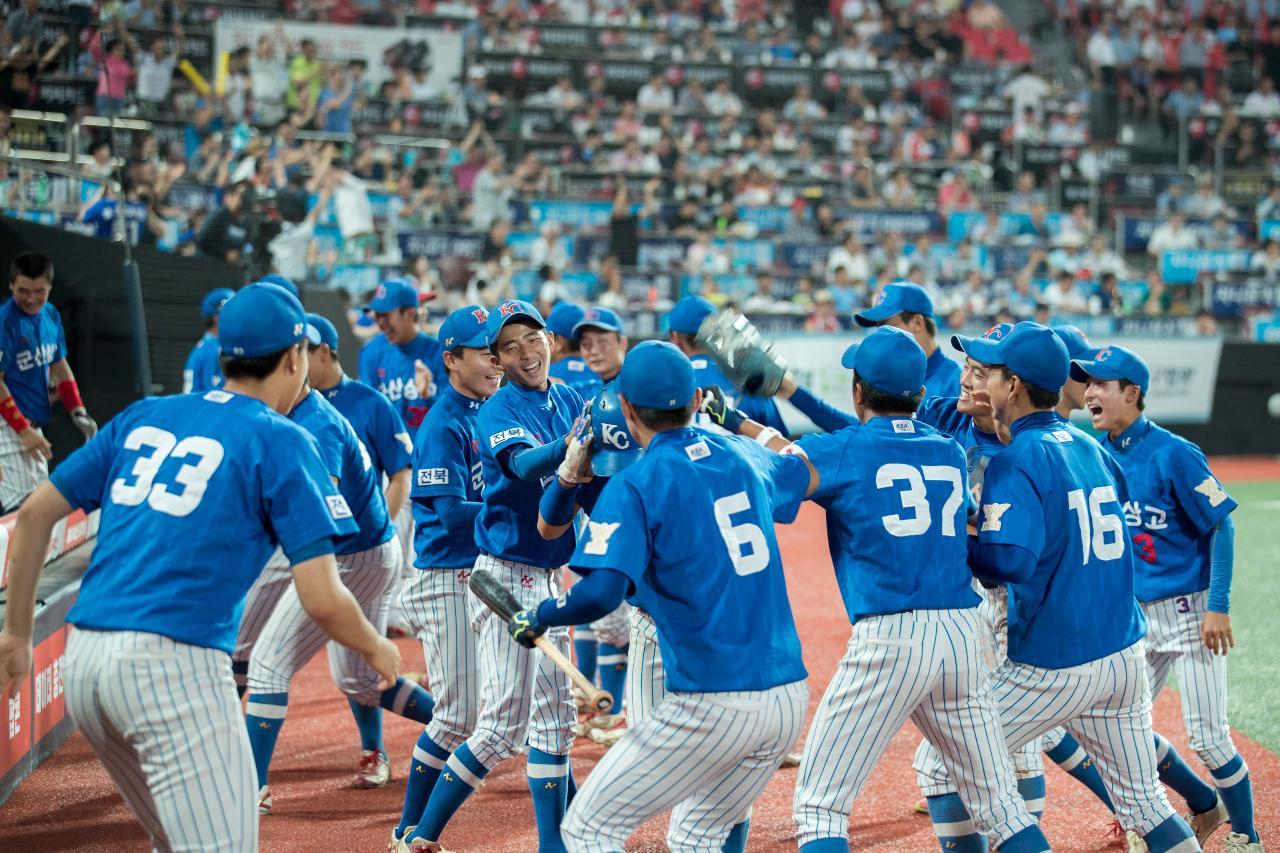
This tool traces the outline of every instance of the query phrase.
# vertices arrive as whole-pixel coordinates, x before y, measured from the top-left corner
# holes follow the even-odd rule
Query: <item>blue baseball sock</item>
[[[1214,788],[1202,780],[1186,763],[1170,743],[1159,734],[1155,734],[1158,773],[1160,780],[1182,796],[1191,810],[1196,813],[1205,812],[1215,807],[1217,802],[1217,793]]]
[[[403,835],[404,830],[417,822],[422,814],[443,767],[450,753],[438,744],[424,731],[419,737],[414,749],[407,781],[402,816],[396,831],[398,835]]]
[[[1226,764],[1210,771],[1229,816],[1233,832],[1247,835],[1251,843],[1258,842],[1259,838],[1254,825],[1254,806],[1250,775],[1242,756],[1238,754]]]
[[[598,642],[599,652],[598,660],[600,686],[614,697],[614,708],[620,710],[623,706],[623,698],[627,669],[627,646],[620,647],[604,642]]]
[[[1017,779],[1017,789],[1019,794],[1025,802],[1027,810],[1038,819],[1042,816],[1045,807],[1046,789],[1045,779],[1043,775]]]
[[[362,751],[377,751],[386,754],[383,739],[381,707],[362,705],[354,699],[349,698],[348,703],[359,733]]]
[[[1168,818],[1143,837],[1151,853],[1166,853],[1167,851],[1198,850],[1199,846],[1196,842],[1194,834],[1188,825],[1179,817],[1175,815]]]
[[[1000,853],[1047,853],[1051,849],[1039,826],[1034,825],[1021,830],[1000,844],[999,849]]]
[[[571,804],[578,791],[578,787],[575,779],[571,762],[569,762],[567,770],[566,785],[566,809]]]
[[[539,853],[564,853],[565,849],[560,834],[560,826],[567,808],[567,776],[569,772],[568,755],[556,755],[530,747],[527,760],[528,782],[533,801],[539,841],[538,848]]]
[[[259,787],[266,786],[269,767],[279,733],[285,720],[288,702],[288,692],[251,694],[248,699],[245,721],[253,755]]]
[[[398,677],[396,683],[381,694],[379,701],[380,707],[425,726],[432,721],[435,698],[417,683]]]
[[[800,853],[848,853],[849,849],[849,841],[845,838],[826,838],[808,842],[800,847]]]
[[[236,686],[238,698],[243,698],[247,690],[247,685],[249,664],[249,660],[232,660],[232,671]]]
[[[1106,789],[1095,762],[1073,736],[1065,732],[1062,740],[1053,748],[1046,751],[1046,755],[1071,776],[1084,785],[1101,800],[1110,812],[1115,813],[1114,805]]]
[[[414,830],[403,840],[421,838],[434,841],[438,840],[448,822],[465,801],[475,790],[488,772],[470,750],[468,745],[464,743],[447,759]]]
[[[723,853],[745,853],[746,845],[748,839],[750,822],[749,816],[747,819],[733,826],[721,849]]]
[[[573,643],[577,667],[590,682],[594,683],[596,680],[598,644],[593,631],[588,624],[574,627]]]
[[[926,801],[931,819],[941,850],[945,853],[986,853],[987,847],[986,838],[977,830],[957,793],[949,793],[944,795],[928,797]]]

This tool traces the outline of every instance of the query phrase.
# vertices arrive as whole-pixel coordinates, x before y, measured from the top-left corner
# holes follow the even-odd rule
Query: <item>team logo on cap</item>
[[[984,332],[983,337],[987,339],[1001,340],[1004,335],[1004,330],[998,324],[991,327]]]
[[[445,348],[449,349],[453,348],[455,339],[453,336],[446,338],[445,343]]]
[[[878,306],[884,301],[887,295],[887,291],[883,288],[877,295],[875,300],[874,305]]]
[[[303,323],[296,323],[293,332],[294,336],[301,336],[303,332]]]
[[[599,311],[593,308],[588,310],[585,314],[584,319],[589,320],[595,320],[599,319]]]
[[[381,299],[386,297],[387,293],[385,285],[379,285],[375,292],[375,299]]]
[[[1112,354],[1111,348],[1104,348],[1098,352],[1094,359],[1096,361],[1103,361],[1108,360]]]
[[[487,322],[489,312],[482,308],[478,308],[471,311],[472,315],[478,322],[483,323]]]
[[[516,303],[507,300],[498,306],[500,314],[505,317],[512,316],[516,313],[517,307]]]

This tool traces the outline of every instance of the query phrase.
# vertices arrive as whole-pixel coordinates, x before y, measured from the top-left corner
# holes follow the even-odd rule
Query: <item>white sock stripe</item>
[[[428,766],[438,770],[445,766],[445,759],[442,759],[430,753],[415,745],[413,752],[413,759]]]
[[[575,629],[573,636],[573,640],[595,640],[596,638],[595,634],[592,630],[586,629]]]
[[[1247,776],[1249,771],[1247,764],[1242,761],[1240,768],[1230,776],[1226,778],[1219,778],[1211,773],[1217,788],[1222,789],[1228,788],[1237,784]]]
[[[1063,770],[1069,772],[1075,769],[1087,756],[1087,754],[1083,747],[1078,747],[1077,750],[1066,759],[1058,763]]]
[[[1194,836],[1193,836],[1182,841],[1174,846],[1167,849],[1167,853],[1195,853],[1202,849]]]
[[[973,835],[977,833],[975,825],[970,819],[961,821],[944,823],[934,823],[933,828],[937,837],[953,837]]]
[[[627,662],[627,655],[607,655],[605,656],[598,656],[597,661],[598,665],[603,664],[615,665],[618,664],[623,664]]]
[[[265,719],[285,719],[287,712],[287,705],[278,705],[248,701],[246,711],[247,715],[255,716]]]
[[[1170,743],[1162,737],[1157,739],[1156,759],[1158,763],[1163,761],[1170,751]]]
[[[404,716],[404,709],[406,705],[412,697],[416,686],[414,682],[406,680],[398,690],[392,704],[392,712],[399,716]]]
[[[562,778],[568,774],[568,764],[551,764],[527,763],[527,777],[537,779],[547,779]]]
[[[445,772],[452,772],[473,789],[478,788],[482,780],[477,776],[457,758],[451,755],[449,759],[445,762]]]
[[[1029,799],[1025,800],[1025,805],[1028,811],[1034,813],[1043,813],[1045,808],[1046,800],[1043,796],[1036,799]]]

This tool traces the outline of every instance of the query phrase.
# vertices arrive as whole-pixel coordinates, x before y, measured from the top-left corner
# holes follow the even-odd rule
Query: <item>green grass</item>
[[[1229,684],[1229,717],[1233,726],[1273,751],[1280,752],[1280,522],[1280,482],[1227,483],[1227,488],[1241,506],[1232,514],[1237,533],[1231,604],[1233,628],[1236,646],[1228,658]]]

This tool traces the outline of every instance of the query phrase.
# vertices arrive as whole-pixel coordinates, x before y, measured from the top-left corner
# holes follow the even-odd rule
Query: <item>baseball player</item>
[[[0,307],[0,413],[10,429],[0,429],[0,511],[11,512],[48,476],[48,460],[52,458],[52,446],[42,433],[42,425],[51,418],[50,387],[54,387],[70,416],[87,440],[92,439],[98,429],[81,399],[76,379],[67,361],[67,346],[59,313],[48,301],[54,276],[52,260],[37,252],[22,252],[14,258],[10,270],[11,299]]]
[[[428,680],[436,700],[433,719],[418,738],[410,768],[401,820],[392,834],[397,845],[406,828],[417,823],[448,757],[474,732],[479,706],[479,681],[476,642],[469,609],[468,578],[478,556],[473,527],[480,510],[484,484],[476,423],[481,404],[499,389],[503,371],[488,347],[487,326],[488,312],[479,305],[469,305],[453,311],[439,329],[447,380],[420,428],[415,444],[414,479],[410,494],[415,522],[415,572],[402,594],[402,605],[409,625],[422,644]]]
[[[135,403],[107,424],[101,435],[67,458],[25,503],[10,545],[11,568],[7,616],[0,638],[0,693],[29,672],[36,585],[54,522],[75,508],[102,509],[98,542],[68,621],[76,627],[68,641],[64,674],[68,712],[158,850],[257,851],[258,829],[252,757],[228,660],[244,595],[278,541],[291,560],[298,598],[331,638],[358,653],[388,686],[397,678],[399,653],[362,615],[359,606],[338,578],[333,541],[356,531],[352,513],[326,472],[315,439],[283,416],[303,388],[307,366],[302,305],[278,288],[250,284],[226,304],[221,316],[220,342],[226,386],[200,395],[150,397]]]
[[[592,619],[615,609],[629,591],[655,622],[672,693],[603,758],[574,799],[562,829],[569,851],[620,851],[636,827],[652,816],[674,808],[667,841],[672,850],[721,850],[733,826],[747,820],[751,805],[800,733],[809,694],[772,525],[791,521],[814,480],[804,458],[768,452],[749,439],[719,435],[690,426],[700,399],[690,361],[670,343],[649,341],[634,348],[617,381],[629,432],[646,450],[645,456],[610,479],[592,510],[588,537],[580,542],[569,564],[584,577],[566,596],[545,598],[513,618],[509,630],[522,645],[551,629]],[[565,490],[563,521],[571,519],[576,487]],[[718,528],[724,541],[709,546],[698,531]],[[760,441],[785,447],[777,432],[768,432]],[[742,613],[751,613],[750,630],[743,630]],[[563,476],[548,488],[565,489]]]
[[[546,318],[548,330],[554,335],[553,346],[553,361],[550,371],[551,378],[565,383],[577,390],[584,400],[593,398],[604,385],[599,378],[586,363],[580,354],[579,344],[574,334],[574,328],[586,313],[580,306],[570,303],[562,302],[555,305]]]
[[[1008,659],[996,669],[992,685],[1007,745],[1012,750],[1062,724],[1094,755],[1123,827],[1143,837],[1152,852],[1199,850],[1191,829],[1172,809],[1159,783],[1150,718],[1150,700],[1141,642],[1146,623],[1133,598],[1132,556],[1123,533],[1123,503],[1128,499],[1122,471],[1098,445],[1055,413],[1070,360],[1063,342],[1047,327],[1023,321],[1000,339],[961,339],[966,356],[988,367],[986,387],[996,419],[1010,427],[1011,444],[989,460],[984,479],[978,533],[968,544],[970,567],[986,584],[1005,583],[1008,593]],[[967,810],[953,789],[930,797],[930,813],[943,850],[983,850],[984,840],[972,827]],[[930,781],[937,786],[951,784],[943,774]]]
[[[928,360],[925,385],[927,397],[953,397],[959,394],[960,366],[940,349],[936,339],[937,330],[932,300],[926,290],[918,285],[907,282],[887,284],[877,295],[873,306],[854,315],[859,326],[869,328],[881,325],[887,325],[902,329],[912,334],[925,352]]]
[[[1065,345],[1072,360],[1091,360],[1099,352],[1100,348],[1092,346],[1084,332],[1075,325],[1058,325],[1051,328]],[[1070,419],[1072,413],[1085,408],[1084,398],[1086,385],[1070,375],[1062,390],[1062,399],[1055,409],[1063,419]]]
[[[1076,382],[1088,382],[1084,398],[1094,427],[1107,435],[1102,444],[1124,471],[1129,483],[1129,501],[1123,506],[1135,553],[1136,594],[1147,620],[1146,661],[1152,696],[1158,695],[1172,670],[1177,678],[1184,719],[1192,748],[1213,776],[1213,788],[1192,771],[1164,737],[1155,735],[1160,778],[1184,798],[1191,810],[1188,819],[1202,846],[1221,823],[1231,821],[1225,849],[1231,853],[1261,853],[1263,848],[1254,825],[1254,809],[1249,769],[1232,742],[1226,712],[1226,653],[1234,643],[1229,612],[1234,532],[1231,514],[1238,504],[1219,485],[1199,447],[1151,422],[1143,413],[1150,373],[1141,357],[1119,345],[1099,350],[1092,359],[1073,361],[1071,371]]]
[[[218,316],[223,304],[235,294],[230,288],[218,288],[209,292],[202,300],[201,311],[205,324],[205,332],[199,342],[194,346],[185,363],[183,374],[183,393],[202,392],[220,387],[223,382],[219,361],[218,332]]]
[[[490,347],[500,363],[508,383],[480,407],[476,425],[484,486],[483,504],[473,529],[479,554],[475,564],[502,579],[518,600],[531,606],[560,591],[559,570],[568,560],[576,538],[569,534],[547,542],[538,531],[538,506],[546,483],[551,483],[565,458],[570,433],[585,404],[569,385],[549,382],[550,344],[543,320],[532,304],[508,299],[490,310],[486,328]],[[448,821],[494,766],[528,746],[528,777],[537,819],[540,852],[563,851],[559,828],[567,803],[568,754],[576,715],[568,678],[540,653],[528,651],[512,641],[502,623],[482,602],[472,599],[472,627],[476,631],[480,678],[480,710],[474,732],[450,755],[415,827],[403,833],[402,850],[439,850],[438,840]],[[554,631],[552,638],[563,653],[568,653],[568,629]]]

